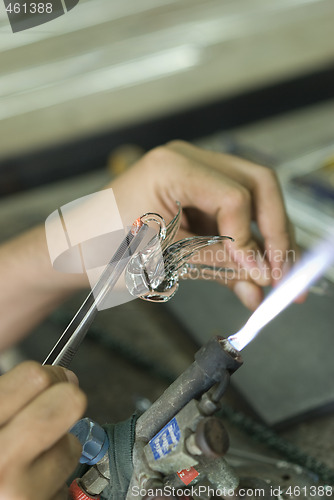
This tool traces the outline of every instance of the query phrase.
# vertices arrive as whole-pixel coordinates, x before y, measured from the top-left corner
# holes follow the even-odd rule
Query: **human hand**
[[[263,298],[262,287],[270,284],[275,285],[291,262],[296,259],[298,252],[294,239],[292,228],[287,216],[278,182],[272,170],[233,156],[206,151],[180,141],[176,141],[152,150],[130,169],[111,183],[124,224],[131,225],[135,219],[147,212],[158,212],[169,222],[177,212],[176,200],[183,206],[183,217],[178,239],[196,235],[226,235],[234,238],[235,242],[216,245],[205,251],[205,258],[201,252],[196,262],[218,267],[226,267],[233,270],[222,282],[232,289],[247,307],[254,310]],[[0,287],[0,308],[6,312],[0,324],[0,349],[4,349],[19,339],[37,324],[70,294],[80,288],[88,286],[87,276],[80,274],[59,273],[51,267],[44,227],[40,226],[0,246],[0,275],[6,286]],[[258,241],[251,232],[251,222],[256,221],[262,240]]]
[[[74,374],[60,367],[42,366],[34,362],[25,362],[0,377],[0,447],[2,451],[0,461],[0,498],[11,500],[60,500],[69,498],[65,482],[78,463],[81,453],[81,446],[77,438],[68,433],[68,429],[82,416],[86,406],[86,398],[77,385],[77,380]]]
[[[294,239],[293,230],[286,213],[280,187],[274,171],[267,168],[233,156],[206,151],[181,141],[175,141],[149,152],[135,165],[111,184],[124,224],[129,225],[141,214],[148,212],[157,212],[165,218],[167,222],[174,216],[177,210],[175,201],[179,201],[183,209],[183,218],[177,239],[198,235],[225,235],[233,237],[235,242],[225,242],[223,253],[221,244],[204,257],[201,263],[229,268],[233,271],[225,282],[248,308],[255,309],[263,299],[262,287],[276,284],[299,253]],[[251,227],[252,221],[256,221],[260,235],[260,240],[252,234]]]

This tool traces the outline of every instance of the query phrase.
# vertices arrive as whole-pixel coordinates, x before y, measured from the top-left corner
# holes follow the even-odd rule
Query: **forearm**
[[[1,316],[0,329],[0,352],[15,343],[26,335],[68,297],[76,291],[83,288],[89,288],[88,279],[86,273],[74,274],[53,269],[50,258],[44,225],[41,225],[5,243],[0,246],[0,312]],[[79,207],[81,214],[79,219],[83,220],[89,216],[89,205],[83,204]]]
[[[0,246],[0,309],[1,313],[0,332],[0,351],[13,344],[27,334],[34,326],[40,322],[59,304],[76,290],[85,286],[87,282],[85,275],[78,275],[62,273],[53,270],[49,257],[45,235],[44,226],[39,226]]]

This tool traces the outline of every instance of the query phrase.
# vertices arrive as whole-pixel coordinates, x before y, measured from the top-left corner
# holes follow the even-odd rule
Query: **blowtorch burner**
[[[216,489],[235,490],[238,485],[238,478],[223,456],[228,449],[228,437],[223,425],[213,414],[219,409],[221,399],[228,385],[231,376],[242,364],[240,353],[224,338],[215,336],[195,354],[195,361],[166,390],[162,395],[137,421],[135,441],[133,451],[133,473],[126,500],[134,500],[138,489],[144,491],[158,491],[172,481],[182,481],[187,484],[183,478],[193,477],[189,482],[195,485],[209,484]]]
[[[133,499],[132,492],[141,489],[146,490],[167,485],[172,481],[189,476],[188,469],[192,470],[200,484],[206,481],[216,488],[223,487],[234,490],[238,485],[238,478],[223,457],[228,447],[228,436],[221,421],[212,415],[219,409],[219,403],[228,385],[230,377],[242,364],[240,353],[224,338],[218,336],[213,338],[196,353],[194,362],[174,381],[154,404],[140,416],[136,423],[135,440],[133,447],[133,474],[126,498]],[[110,484],[109,455],[105,448],[103,429],[89,419],[82,419],[70,430],[78,437],[83,446],[81,462],[93,465],[80,479],[73,481],[70,491],[72,500],[99,498],[98,495]],[[126,492],[118,492],[117,500],[125,498]]]

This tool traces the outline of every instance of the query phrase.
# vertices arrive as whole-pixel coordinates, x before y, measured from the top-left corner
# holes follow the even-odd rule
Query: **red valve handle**
[[[69,490],[70,499],[73,500],[100,500],[100,496],[92,496],[88,495],[85,491],[83,491],[78,483],[78,479],[75,479],[71,484]]]

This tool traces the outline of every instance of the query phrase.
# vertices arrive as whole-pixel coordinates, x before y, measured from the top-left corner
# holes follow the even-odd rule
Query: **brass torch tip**
[[[228,339],[221,337],[221,339],[219,341],[225,351],[238,361],[242,360],[241,356],[240,351],[234,348],[234,346],[230,343]]]

